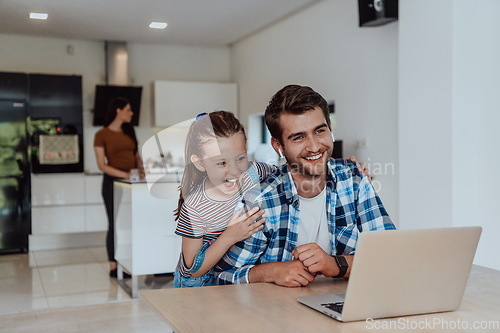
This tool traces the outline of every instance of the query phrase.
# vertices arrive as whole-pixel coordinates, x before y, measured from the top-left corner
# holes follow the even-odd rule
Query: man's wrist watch
[[[332,277],[334,278],[339,278],[344,277],[347,271],[349,266],[347,261],[344,256],[340,255],[336,255],[338,256],[333,256],[340,270],[339,274],[335,276]]]

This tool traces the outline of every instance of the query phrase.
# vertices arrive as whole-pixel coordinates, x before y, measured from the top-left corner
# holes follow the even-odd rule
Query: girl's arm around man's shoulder
[[[264,180],[267,176],[276,170],[276,166],[272,165],[262,162],[256,161],[252,161],[250,167],[252,167],[256,169],[260,181]]]

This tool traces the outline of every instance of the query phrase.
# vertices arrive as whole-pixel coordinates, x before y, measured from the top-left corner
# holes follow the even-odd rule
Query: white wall
[[[401,227],[409,229],[442,226],[452,226],[451,212],[452,208],[451,177],[452,149],[452,123],[452,14],[449,1],[438,1],[428,0],[416,1],[408,0],[399,3],[399,119],[400,215]]]
[[[25,36],[20,35],[0,34],[0,71],[70,75],[70,74],[82,75],[83,87],[84,151],[84,167],[87,171],[96,172],[97,168],[93,150],[93,138],[96,131],[101,128],[92,126],[92,113],[95,84],[105,84],[105,63],[104,42]],[[136,130],[140,144],[144,142],[158,129],[153,129],[153,105],[152,86],[154,80],[182,80],[227,82],[231,80],[230,71],[230,47],[218,47],[214,48],[174,46],[132,43],[128,45],[129,57],[129,78],[131,85],[143,85],[140,125]],[[74,48],[74,55],[67,54],[67,48],[71,44]]]
[[[354,154],[361,160],[369,163],[372,170],[378,172],[376,178],[381,184],[380,196],[394,221],[398,222],[397,143],[397,71],[398,23],[372,28],[359,28],[357,1],[329,0],[321,2],[237,43],[233,47],[232,60],[233,78],[239,85],[240,118],[247,126],[249,115],[264,111],[272,95],[284,86],[293,83],[311,86],[328,100],[334,100],[336,104],[336,119],[335,138],[344,140],[344,151],[346,156]],[[366,139],[369,146],[365,149],[355,149],[356,140]],[[388,174],[383,169],[388,164]]]
[[[156,132],[162,129],[154,127],[153,81],[159,80],[199,81],[220,82],[227,82],[231,80],[230,69],[230,47],[202,47],[130,43],[127,45],[129,56],[129,73],[131,84],[143,86],[143,92],[141,106],[140,126],[136,131],[140,145],[144,143]],[[175,155],[173,160],[178,160],[181,156]],[[172,148],[172,152],[179,151]]]
[[[500,117],[497,95],[500,90],[500,68],[497,63],[500,58],[500,24],[494,15],[500,11],[500,3],[492,0],[478,0],[472,5],[466,0],[420,1],[406,0],[400,2],[399,70],[400,86],[399,138],[400,142],[400,207],[401,227],[405,229],[479,225],[484,228],[474,263],[500,270],[498,233],[500,233],[500,221],[496,209],[500,201],[500,180],[496,175],[496,167],[500,162],[500,155],[496,135]]]
[[[146,110],[153,110],[153,81],[158,80],[185,81],[198,81],[229,82],[231,78],[230,71],[230,47],[221,47],[215,48],[169,45],[161,45],[129,43],[128,48],[129,56],[130,78],[134,85],[143,85],[143,105]],[[148,112],[143,116],[141,113],[141,126],[154,126],[154,118],[152,112]]]
[[[498,126],[500,122],[500,112],[498,94],[500,90],[500,67],[498,63],[500,58],[500,22],[497,17],[500,10],[500,2],[492,0],[475,1],[473,7],[469,1],[457,0],[453,4],[453,111],[452,126],[453,156],[452,160],[453,170],[452,176],[453,184],[453,222],[454,226],[473,225],[483,225],[483,233],[476,257],[476,263],[494,268],[500,269],[500,246],[498,241],[500,233],[500,217],[497,211],[500,201],[500,178],[497,174],[497,167],[500,163],[500,154],[498,134]]]

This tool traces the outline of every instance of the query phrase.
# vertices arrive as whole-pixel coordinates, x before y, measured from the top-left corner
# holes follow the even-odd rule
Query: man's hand
[[[314,243],[309,243],[298,246],[292,253],[296,259],[300,261],[307,269],[309,272],[315,275],[319,273],[327,277],[335,276],[339,274],[340,270],[334,258],[325,252],[318,244]]]
[[[293,261],[275,262],[265,263],[254,267],[250,270],[249,277],[250,282],[271,282],[281,286],[290,287],[298,287],[305,286],[314,281],[315,275],[311,274],[301,262],[297,260],[291,260]]]

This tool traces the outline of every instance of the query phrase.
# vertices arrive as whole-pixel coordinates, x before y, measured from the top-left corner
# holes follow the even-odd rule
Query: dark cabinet
[[[81,76],[34,74],[29,74],[29,95],[28,112],[30,119],[29,131],[32,150],[32,173],[38,173],[83,172],[83,130],[82,107],[82,80]],[[40,153],[40,135],[77,135],[78,148],[76,152],[78,156],[75,163],[45,163],[41,162]]]
[[[19,103],[26,106],[26,124],[31,165],[31,172],[40,173],[83,172],[83,129],[82,106],[82,76],[68,75],[30,74],[20,73],[0,72],[0,100]],[[40,142],[41,136],[45,143],[50,142],[53,148],[43,154],[44,158],[41,158]],[[75,157],[70,159],[64,157],[65,153],[67,157],[71,154]],[[68,148],[60,148],[62,144],[67,144]],[[53,158],[59,154],[61,158]],[[44,147],[50,146],[44,143]]]
[[[23,102],[27,100],[28,94],[28,75],[23,73],[0,73],[0,100],[19,101]]]

